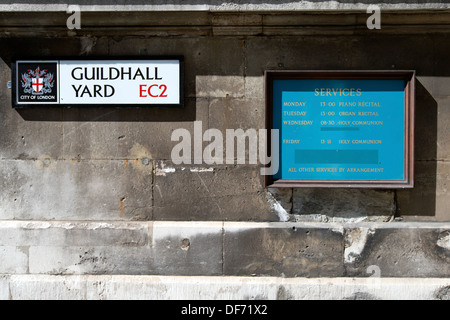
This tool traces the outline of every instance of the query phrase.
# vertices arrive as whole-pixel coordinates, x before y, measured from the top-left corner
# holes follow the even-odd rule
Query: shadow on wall
[[[415,183],[413,189],[397,190],[397,214],[401,216],[435,216],[436,212],[437,165],[437,133],[438,105],[436,101],[419,80],[416,80],[415,128]]]
[[[428,38],[414,50],[410,50],[410,38],[405,36],[370,39],[361,36],[353,43],[348,42],[347,36],[333,40],[313,37],[297,38],[288,43],[281,38],[268,40],[260,37],[249,38],[243,50],[240,40],[206,38],[199,41],[192,39],[139,39],[139,44],[126,40],[116,46],[134,45],[130,50],[138,49],[142,46],[171,44],[171,48],[162,50],[176,51],[169,54],[185,54],[187,97],[184,109],[163,108],[133,109],[98,108],[94,109],[61,109],[45,108],[16,110],[25,121],[53,121],[114,122],[191,122],[199,119],[199,100],[209,97],[197,97],[196,79],[198,75],[236,76],[244,77],[243,68],[247,68],[245,76],[262,77],[264,69],[276,68],[279,64],[278,58],[280,47],[273,45],[279,43],[286,46],[283,64],[286,69],[305,69],[312,64],[317,69],[321,68],[368,69],[389,69],[395,62],[398,69],[418,69],[418,76],[448,76],[447,63],[442,59],[435,65],[428,61],[436,61],[435,57],[444,54],[446,36],[437,36],[433,41]],[[403,216],[415,216],[434,217],[436,213],[438,103],[427,89],[418,79],[416,85],[415,156],[415,185],[414,189],[396,190],[343,190],[348,200],[339,204],[343,212],[364,212],[359,209],[366,209],[367,199],[374,201],[373,207]],[[305,208],[311,208],[311,212],[318,212],[318,205],[323,206],[325,215],[337,215],[336,211],[329,212],[330,208],[337,209],[335,199],[343,198],[343,193],[335,190],[313,190],[296,189],[286,196],[288,204],[291,208],[287,213],[305,214]],[[78,39],[35,39],[31,41],[38,49],[34,55],[41,58],[48,56],[81,51]],[[30,39],[6,39],[0,51],[0,56],[9,65],[13,54],[26,47]],[[376,53],[379,48],[396,48],[397,55],[385,55],[382,60]],[[420,60],[423,54],[429,54],[429,43],[434,45],[433,49],[438,51],[429,59]],[[330,47],[343,47],[341,54],[329,55]],[[233,65],[227,67],[224,63],[225,59],[234,61]],[[349,201],[358,201],[357,207],[351,207]],[[216,57],[214,61],[207,59],[208,55]],[[206,109],[208,119],[212,110]],[[326,205],[327,200],[333,204]],[[268,48],[265,52],[260,48]]]

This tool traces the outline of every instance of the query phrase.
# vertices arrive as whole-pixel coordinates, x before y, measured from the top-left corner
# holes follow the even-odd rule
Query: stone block
[[[360,228],[356,230],[349,229],[345,231],[346,237],[346,250],[357,248],[351,255],[347,255],[345,261],[346,275],[354,277],[365,276],[377,272],[372,276],[381,277],[447,277],[450,272],[450,260],[449,229],[434,228],[405,226],[394,223],[393,225],[376,227],[364,230]]]
[[[93,247],[85,246],[35,246],[29,248],[29,272],[32,274],[74,275],[87,274],[146,274],[151,273],[151,261],[152,257],[148,246],[131,247],[121,246],[97,246]]]
[[[68,29],[65,30],[65,37],[57,39],[46,36],[45,32],[52,33],[51,31],[47,30],[37,36],[36,29],[36,25],[33,25],[35,31],[22,29],[22,34],[15,37],[2,37],[2,46],[0,49],[0,54],[4,61],[8,61],[13,57],[17,57],[17,52],[28,52],[27,57],[31,59],[41,59],[49,56],[58,57],[74,55],[74,53],[81,54],[83,51],[83,45],[93,48],[95,47],[95,38],[85,37],[67,37],[67,33]],[[107,48],[106,43],[100,42],[96,52],[92,53],[102,54],[106,54]],[[85,51],[84,54],[87,54],[91,52]],[[24,19],[21,15],[19,19]],[[29,50],[30,48],[34,48],[34,50]]]
[[[351,64],[350,56],[348,53],[351,48],[351,44],[346,37],[338,36],[332,38],[320,36],[314,37],[257,37],[249,39],[246,46],[247,67],[246,72],[246,77],[262,77],[264,74],[264,70],[275,69],[288,69],[313,70],[343,69],[350,68]]]
[[[424,217],[431,220],[444,221],[450,221],[450,216],[448,209],[450,203],[448,195],[448,188],[450,177],[450,167],[448,163],[443,161],[420,161],[415,163],[415,185],[413,189],[397,190],[397,210],[400,216],[406,217],[413,216],[413,220],[417,217]]]
[[[10,218],[12,213],[15,219],[68,220],[105,220],[146,219],[151,216],[152,196],[152,162],[130,161],[123,160],[119,161],[107,160],[79,161],[74,159],[68,160],[57,160],[45,157],[34,161],[28,160],[0,160],[0,186],[3,191],[0,195],[1,220]]]
[[[149,279],[149,276],[140,276],[136,275],[132,276],[127,276],[117,275],[115,276],[104,275],[100,276],[88,276],[86,283],[86,296],[87,300],[133,300],[137,298],[138,300],[168,300],[167,289],[169,285],[160,280],[158,276],[150,276],[152,280],[155,280],[150,282],[145,280]],[[141,293],[139,299],[134,295],[137,291]]]
[[[91,222],[69,221],[64,222],[54,221],[8,221],[0,221],[0,246],[15,246],[19,248],[33,246],[86,246],[90,247],[101,246],[127,246],[131,247],[140,246],[145,246],[149,244],[148,224],[140,222]]]
[[[343,275],[343,261],[342,257],[343,247],[343,231],[325,227],[317,228],[299,224],[285,223],[274,223],[263,226],[259,224],[242,226],[242,225],[225,222],[224,227],[224,275],[293,277],[337,277]]]
[[[95,274],[148,274],[171,275],[218,275],[222,273],[222,222],[211,223],[161,222],[146,223],[140,222],[102,223],[93,222],[73,224],[67,223],[54,224],[42,223],[41,228],[46,224],[50,226],[35,233],[35,222],[27,222],[19,233],[29,233],[28,237],[18,235],[25,242],[31,245],[27,248],[29,256],[29,272],[33,274],[62,274],[66,275]],[[5,238],[14,241],[6,233]],[[62,235],[61,228],[65,231]]]
[[[263,74],[259,76],[246,76],[245,79],[245,97],[248,98],[265,99],[265,87]]]
[[[372,32],[365,35],[357,36],[352,38],[349,49],[352,69],[373,70],[416,70],[417,75],[424,75],[431,74],[434,67],[433,58],[433,51],[434,41],[426,35],[418,35],[414,37],[416,44],[414,50],[410,50],[411,35],[378,35]],[[383,48],[395,48],[396,48],[395,54],[387,55],[383,54]]]
[[[394,192],[389,190],[355,189],[344,189],[339,188],[333,189],[303,188],[294,188],[293,197],[293,206],[292,213],[296,214],[301,221],[302,216],[321,217],[332,220],[334,218],[348,218],[359,219],[372,216],[383,219],[388,219],[394,215],[395,209]]]
[[[243,76],[212,75],[196,75],[196,96],[204,98],[212,98],[235,97],[243,97],[245,93],[245,82]]]
[[[284,26],[295,27],[299,28],[301,26],[306,27],[310,27],[314,25],[319,25],[332,26],[336,27],[340,25],[350,25],[355,23],[355,15],[347,14],[339,14],[323,12],[306,12],[286,13],[281,14],[269,15],[264,15],[264,26]]]
[[[10,277],[10,296],[12,300],[86,300],[86,283],[84,279],[76,276],[69,277],[40,275],[28,275],[24,277],[19,275]]]
[[[223,258],[222,253],[222,236],[223,232],[222,227],[222,222],[175,222],[155,221],[153,224],[151,250],[153,254],[152,261],[152,266],[154,274],[171,275],[221,275]]]
[[[193,133],[193,121],[198,120],[206,124],[208,120],[208,101],[200,99],[186,99],[184,108],[150,108],[128,109],[95,109],[91,110],[77,109],[71,109],[65,110],[64,135],[64,159],[107,159],[135,161],[137,159],[141,160],[145,158],[152,159],[170,159],[172,148],[177,144],[171,141],[172,132],[177,129],[186,129]]]
[[[436,178],[436,210],[435,212],[436,220],[441,221],[450,221],[450,213],[448,209],[450,205],[449,191],[450,177],[450,165],[448,162],[440,161],[437,163]]]
[[[28,272],[28,247],[17,246],[11,245],[13,246],[6,246],[2,245],[0,248],[0,273],[5,274],[19,274]]]
[[[422,79],[416,81],[415,108],[415,120],[414,149],[414,157],[416,161],[425,160],[433,160],[437,159],[438,149],[440,143],[445,142],[446,137],[439,136],[438,125],[442,127],[442,122],[439,118],[444,117],[446,113],[441,103],[438,105],[437,99],[429,88],[429,82],[425,81]],[[441,117],[440,112],[444,114]],[[441,153],[442,149],[438,151]]]
[[[214,36],[237,36],[241,35],[245,36],[252,35],[258,35],[262,33],[263,29],[262,22],[264,16],[257,14],[239,14],[222,13],[218,14],[212,14],[212,32]]]
[[[265,104],[264,99],[234,99],[212,99],[209,106],[209,124],[210,128],[216,128],[222,131],[224,139],[226,136],[226,129],[243,129],[241,130],[253,129],[257,130],[265,128],[264,118],[265,112],[264,108]]]
[[[216,165],[207,167],[194,165],[174,165],[167,161],[159,161],[156,166],[155,175],[153,220],[241,220],[278,221],[276,213],[271,210],[263,189],[260,174],[260,168],[255,165]]]
[[[450,96],[443,98],[437,98],[438,109],[437,120],[437,140],[434,145],[437,150],[437,154],[436,159],[445,161],[450,159],[450,104]],[[434,142],[432,140],[428,142],[431,144]]]
[[[259,300],[276,299],[279,280],[278,278],[257,278],[235,277],[211,276],[206,277],[154,276],[118,276],[101,276],[89,277],[86,283],[87,299],[124,300],[135,299],[158,300],[220,300]]]
[[[440,77],[444,77],[448,77],[450,73],[450,67],[445,58],[447,54],[445,53],[448,51],[447,44],[450,40],[448,33],[441,33],[435,35],[431,38],[433,41],[433,59],[430,61],[433,62],[433,74]],[[445,83],[446,79],[444,78],[442,83],[440,84],[437,83],[437,86],[443,86],[442,89],[447,93],[450,87],[445,87]],[[437,82],[439,82],[440,78],[439,79]]]
[[[9,276],[7,275],[0,275],[0,300],[8,300],[10,299],[9,284]]]

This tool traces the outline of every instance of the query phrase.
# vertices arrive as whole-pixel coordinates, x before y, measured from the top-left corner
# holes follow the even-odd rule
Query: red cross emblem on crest
[[[44,84],[43,83],[42,78],[32,78],[32,87],[35,92],[40,92],[40,91],[43,87]]]

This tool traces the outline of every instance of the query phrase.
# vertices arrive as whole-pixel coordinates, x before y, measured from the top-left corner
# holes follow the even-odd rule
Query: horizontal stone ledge
[[[224,12],[204,11],[162,11],[155,15],[149,15],[153,10],[112,11],[102,10],[91,10],[82,6],[80,10],[80,29],[72,30],[78,34],[82,34],[85,28],[92,32],[100,28],[109,29],[111,33],[118,27],[149,31],[153,29],[158,30],[187,31],[191,29],[202,30],[210,30],[203,28],[210,27],[217,31],[230,29],[231,30],[242,28],[256,28],[250,32],[263,32],[265,28],[289,27],[294,28],[319,27],[323,29],[350,26],[358,26],[367,29],[366,24],[369,15],[366,10],[367,6],[356,10],[314,10],[298,11],[294,10],[274,11],[228,11]],[[50,31],[54,28],[61,27],[67,30],[67,19],[71,15],[64,10],[54,10],[49,9],[41,11],[0,10],[0,26],[12,28],[27,28],[31,31],[37,24],[41,25],[42,32]],[[381,6],[381,19],[382,29],[387,27],[398,28],[405,25],[444,26],[450,24],[450,4],[446,9],[420,10],[384,10]],[[0,5],[0,9],[4,6]]]
[[[287,10],[243,10],[239,11],[203,10],[175,10],[143,9],[139,11],[131,10],[121,10],[93,9],[81,6],[80,28],[72,31],[67,28],[68,15],[65,10],[52,10],[52,7],[43,7],[41,11],[32,10],[0,11],[0,37],[4,38],[25,37],[45,37],[52,36],[65,38],[69,37],[105,37],[128,36],[143,37],[214,36],[271,36],[358,35],[375,32],[367,28],[366,23],[369,16],[366,11],[367,6],[349,10],[335,9]],[[443,8],[430,8],[426,10],[414,8],[407,10],[400,8],[391,10],[381,7],[381,30],[376,30],[376,35],[447,33],[450,22],[450,6]],[[158,14],[149,15],[150,11]],[[42,26],[37,30],[36,25]]]
[[[227,221],[75,221],[13,220],[0,220],[0,246],[124,246],[147,246],[167,237],[177,237],[197,235],[215,234],[220,236],[224,233],[233,233],[254,230],[277,230],[284,229],[296,231],[319,230],[328,230],[340,234],[344,234],[345,230],[361,229],[382,230],[417,230],[421,229],[440,230],[450,230],[450,222],[355,222],[350,219],[347,223],[343,218],[341,222],[249,222]]]
[[[410,278],[342,278],[292,278],[270,277],[239,277],[195,276],[191,277],[175,276],[90,275],[78,276],[25,275],[5,275],[0,277],[0,300],[7,300],[141,300],[296,300],[448,300],[450,296],[450,278],[430,278],[426,279]]]
[[[203,26],[207,25],[214,26],[258,26],[305,25],[350,25],[356,22],[365,23],[369,15],[365,10],[337,11],[307,11],[251,12],[242,11],[238,12],[223,12],[165,11],[149,17],[148,11],[116,11],[118,12],[85,10],[81,7],[82,25],[97,26],[114,26],[118,25],[131,26]],[[401,24],[407,21],[417,24],[423,23],[430,24],[444,24],[449,22],[450,4],[446,10],[399,10],[395,11],[389,10],[381,12],[383,24]],[[65,10],[57,11],[47,11],[45,16],[35,11],[8,11],[2,10],[0,14],[2,18],[0,25],[9,26],[30,26],[39,21],[46,21],[45,26],[58,25],[66,25],[69,14]]]
[[[429,222],[425,223],[403,222],[380,223],[262,222],[204,221],[197,222],[185,221],[88,222],[82,221],[22,221],[2,220],[0,226],[0,274],[48,274],[52,275],[125,274],[135,275],[222,276],[339,277],[345,276],[366,277],[372,273],[387,277],[447,277],[450,273],[450,223]]]
[[[88,5],[78,5],[82,11],[100,11],[115,12],[120,11],[124,12],[133,11],[198,11],[221,12],[254,12],[269,11],[273,12],[282,11],[315,11],[319,10],[330,11],[341,11],[366,10],[369,5],[378,5],[381,9],[390,10],[431,10],[446,9],[450,8],[449,4],[444,0],[436,0],[431,3],[425,3],[415,0],[405,0],[402,2],[392,1],[392,3],[380,2],[368,3],[341,3],[338,1],[297,1],[293,0],[281,3],[275,0],[266,1],[266,3],[254,3],[243,1],[239,3],[218,1],[206,1],[202,2],[191,0],[178,0],[168,4],[163,1],[156,1],[151,4],[142,4],[142,1],[130,1],[125,5],[116,4],[112,1],[105,5],[104,2],[98,0]],[[68,10],[69,4],[61,4],[59,0],[53,3],[39,4],[30,4],[26,3],[22,4],[4,4],[0,5],[0,11],[10,12],[45,11],[49,12],[64,11]]]

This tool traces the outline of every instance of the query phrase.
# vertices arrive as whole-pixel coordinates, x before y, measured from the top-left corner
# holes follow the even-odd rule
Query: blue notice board
[[[411,124],[407,121],[411,118],[411,112],[406,106],[410,99],[405,93],[409,82],[403,79],[280,79],[275,78],[272,82],[272,129],[279,129],[279,169],[273,176],[274,181],[318,182],[335,183],[344,182],[348,184],[353,182],[364,185],[377,183],[389,186],[399,183],[405,187],[412,187],[409,164]]]

